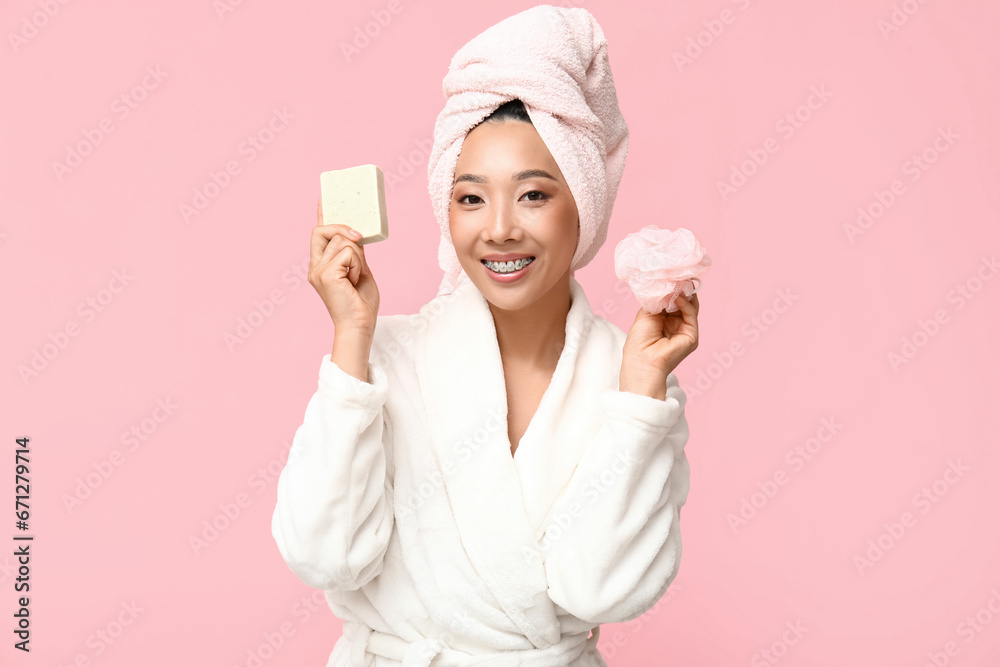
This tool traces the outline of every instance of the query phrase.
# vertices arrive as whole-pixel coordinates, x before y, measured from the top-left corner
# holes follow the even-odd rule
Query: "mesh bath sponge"
[[[654,225],[648,225],[637,232],[629,234],[617,244],[615,251],[615,272],[619,280],[627,284],[642,307],[652,314],[677,311],[675,300],[680,294],[689,297],[702,288],[700,276],[711,264],[711,259],[690,230],[681,227],[674,231]]]

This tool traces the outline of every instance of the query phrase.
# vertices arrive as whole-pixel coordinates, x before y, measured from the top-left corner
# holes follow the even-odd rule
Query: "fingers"
[[[363,273],[368,273],[368,267],[363,248],[351,239],[348,235],[351,230],[349,226],[341,224],[334,224],[324,225],[320,224],[313,228],[310,246],[310,268],[328,262],[339,253],[343,247],[348,246],[352,248],[357,258],[357,263]]]
[[[682,294],[675,299],[675,302],[682,313],[697,316],[700,307],[697,293],[693,294],[689,297],[686,297]],[[675,312],[674,314],[679,314]]]
[[[362,275],[369,272],[361,248],[341,234],[336,234],[327,242],[323,236],[314,233],[314,241],[318,236],[320,243],[313,242],[310,264],[308,271],[309,281],[314,287],[324,284],[335,275],[344,275],[339,271],[345,271],[352,285],[357,285]],[[334,274],[327,273],[334,270]]]
[[[694,333],[695,346],[697,346],[698,334],[698,322],[697,318],[698,314],[697,299],[697,295],[693,295],[692,298],[684,298],[683,295],[676,300],[682,313],[683,322],[692,328]]]
[[[687,322],[693,325],[696,324],[697,310],[691,298],[685,297],[681,295],[675,301],[679,308],[679,314],[685,322]]]
[[[675,303],[678,308],[673,312],[665,314],[667,318],[680,319],[683,324],[675,323],[677,327],[684,326],[692,327],[697,337],[698,323],[697,319],[698,311],[696,303],[696,298],[686,297],[682,294],[675,298]],[[669,323],[672,319],[664,319],[664,331],[667,331],[670,327]]]
[[[367,272],[367,268],[363,258],[363,251],[354,243],[337,234],[327,245],[318,265],[321,271],[327,264],[334,263],[349,268],[351,276],[359,278],[362,274]],[[356,279],[352,279],[352,283],[356,283]]]
[[[357,285],[362,273],[362,266],[353,250],[348,246],[343,246],[341,250],[335,254],[331,261],[332,264],[342,267],[347,265],[347,276],[352,285]]]
[[[310,267],[316,266],[320,261],[330,261],[338,252],[342,244],[338,243],[337,252],[327,256],[325,252],[334,239],[339,238],[353,247],[358,259],[358,265],[363,273],[368,273],[368,267],[363,248],[355,242],[350,235],[353,230],[350,226],[342,224],[323,224],[322,201],[322,193],[317,199],[317,224],[312,233],[310,249]]]

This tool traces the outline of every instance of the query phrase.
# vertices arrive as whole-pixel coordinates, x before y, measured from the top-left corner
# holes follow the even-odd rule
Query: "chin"
[[[505,310],[513,311],[521,309],[533,302],[540,296],[537,283],[530,283],[505,285],[497,283],[485,275],[481,275],[476,279],[472,281],[483,296],[495,307]]]
[[[487,293],[483,295],[493,307],[500,310],[512,312],[524,309],[530,303],[524,298],[519,296],[509,295],[503,295],[498,298],[494,293]]]

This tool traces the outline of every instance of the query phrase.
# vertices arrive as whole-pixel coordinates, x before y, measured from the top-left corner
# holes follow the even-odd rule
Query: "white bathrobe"
[[[665,401],[617,389],[625,332],[592,312],[581,285],[572,277],[565,343],[551,382],[513,456],[508,436],[506,390],[494,323],[486,300],[471,281],[425,304],[417,314],[379,316],[365,383],[343,371],[326,354],[321,361],[317,391],[310,400],[279,479],[272,531],[281,554],[297,578],[324,591],[332,611],[344,621],[343,635],[335,644],[327,667],[366,666],[443,667],[465,665],[537,667],[606,665],[596,648],[600,624],[629,621],[653,607],[676,576],[681,554],[679,512],[688,495],[690,470],[684,451],[689,429],[683,412],[686,396],[670,373]]]

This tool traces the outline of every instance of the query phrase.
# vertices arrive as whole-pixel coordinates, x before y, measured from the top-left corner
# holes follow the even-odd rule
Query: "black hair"
[[[514,99],[501,105],[481,122],[501,122],[509,119],[523,121],[532,124],[531,120],[521,100]]]

